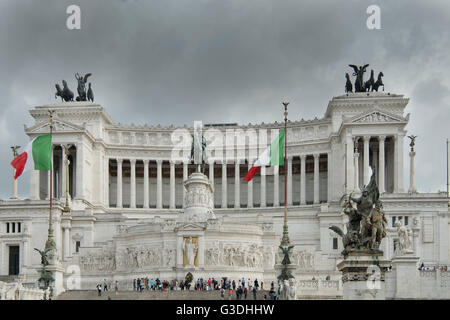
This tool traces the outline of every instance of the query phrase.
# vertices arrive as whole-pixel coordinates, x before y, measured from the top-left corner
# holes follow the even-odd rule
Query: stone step
[[[192,290],[188,291],[184,290],[166,291],[163,292],[159,291],[145,290],[141,292],[131,291],[119,291],[116,295],[115,290],[103,292],[101,296],[98,296],[97,290],[75,290],[71,291],[67,291],[59,295],[55,300],[108,300],[109,297],[112,300],[221,300],[220,294],[220,290],[206,291],[200,291]],[[257,292],[257,300],[263,300],[265,294],[267,299],[269,299],[268,291],[260,291]],[[253,294],[247,294],[247,300],[253,300]],[[236,294],[233,292],[232,300],[236,300]],[[225,293],[225,300],[229,300],[228,293]],[[243,295],[242,299],[245,300]]]

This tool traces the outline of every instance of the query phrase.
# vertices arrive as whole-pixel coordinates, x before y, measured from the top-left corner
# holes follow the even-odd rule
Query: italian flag
[[[247,174],[243,179],[248,182],[252,180],[253,178],[258,172],[261,166],[269,166],[284,165],[284,146],[285,132],[286,131],[282,130],[275,140],[273,140],[271,144],[258,158],[250,169]]]
[[[30,141],[22,153],[15,158],[10,164],[15,168],[15,172],[14,179],[17,179],[22,173],[31,169],[38,170],[51,170],[52,165],[51,156],[51,148],[52,134],[45,134],[37,137]]]

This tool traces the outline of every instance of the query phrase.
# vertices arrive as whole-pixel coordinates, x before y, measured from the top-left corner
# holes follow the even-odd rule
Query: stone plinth
[[[420,258],[413,255],[415,254],[396,255],[392,260],[392,271],[394,275],[395,282],[394,299],[410,299],[419,298],[420,289],[419,280],[419,271],[417,267],[419,259]]]
[[[385,283],[385,273],[387,269],[391,264],[391,261],[383,259],[383,252],[350,252],[337,266],[339,271],[342,273],[343,291],[343,296],[344,300],[385,300],[386,296]]]

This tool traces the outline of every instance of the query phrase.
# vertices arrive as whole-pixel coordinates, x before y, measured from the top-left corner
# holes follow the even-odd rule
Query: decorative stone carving
[[[185,182],[185,187],[186,191],[185,196],[185,210],[180,216],[180,220],[186,222],[205,222],[210,219],[216,219],[216,218],[213,212],[213,188],[208,178],[203,174],[195,171]]]
[[[407,253],[413,253],[412,246],[411,238],[412,232],[409,228],[403,225],[402,224],[398,219],[395,223],[396,228],[397,226],[397,231],[398,239],[397,246],[395,252],[396,255],[403,255]]]
[[[122,249],[117,251],[116,257],[117,269],[122,270],[132,268],[136,268],[140,269],[153,266],[157,267],[161,266],[162,260],[162,255],[161,248],[152,247],[148,248],[149,247],[140,246],[142,247],[134,248],[135,247]]]
[[[107,251],[91,252],[87,252],[80,257],[80,266],[81,270],[88,272],[105,271],[112,271],[116,270],[116,258],[114,252],[111,250],[105,250]]]
[[[164,265],[167,267],[173,267],[175,264],[175,259],[176,251],[175,249],[167,248],[165,249],[164,250],[164,256],[163,254],[164,260]]]
[[[302,251],[294,251],[293,256],[293,263],[297,265],[299,270],[314,270],[315,263],[314,258],[314,254],[305,250],[300,250]]]
[[[273,262],[273,254],[269,251],[265,252],[263,246],[259,246],[255,244],[247,245],[226,244],[220,243],[206,249],[205,262],[206,265],[214,265],[240,267],[257,268],[262,268],[265,262],[268,266],[269,264],[264,259],[265,256]],[[272,254],[272,259],[269,255]]]

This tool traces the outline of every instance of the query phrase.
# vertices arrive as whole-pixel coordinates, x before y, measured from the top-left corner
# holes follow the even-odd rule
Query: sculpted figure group
[[[376,82],[374,76],[374,70],[371,70],[371,74],[370,78],[366,81],[364,81],[364,74],[369,64],[362,66],[358,66],[350,64],[349,66],[355,71],[352,75],[356,77],[354,85],[354,92],[361,92],[378,91],[379,86],[383,86],[383,92],[384,90],[384,85],[382,81],[382,77],[384,76],[383,72],[379,72]],[[348,73],[346,73],[346,78],[345,93],[353,92],[353,86],[350,80],[350,77]]]
[[[344,249],[342,253],[344,256],[353,251],[359,251],[363,250],[374,251],[379,251],[379,247],[382,239],[386,236],[386,228],[387,222],[383,208],[382,203],[379,199],[379,192],[375,180],[375,171],[373,171],[369,184],[363,188],[361,196],[355,199],[351,194],[344,201],[344,212],[348,217],[349,221],[346,226],[348,231],[345,235],[338,226],[332,226],[329,228],[339,234],[342,238]]]
[[[75,75],[78,84],[77,89],[78,95],[75,100],[78,101],[89,101],[94,102],[94,96],[92,88],[90,82],[87,92],[86,89],[86,85],[88,77],[91,76],[91,73],[87,73],[86,75],[82,76],[77,73]],[[62,90],[59,84],[55,84],[56,91],[55,98],[60,97],[62,101],[70,102],[68,101],[74,101],[74,93],[69,89],[66,81],[62,79],[62,85],[63,87]]]

